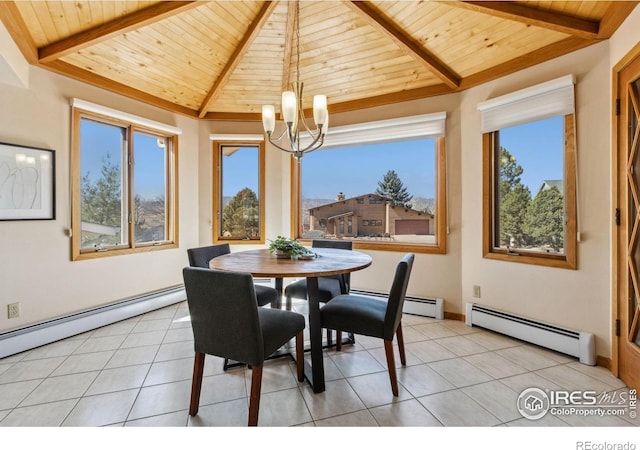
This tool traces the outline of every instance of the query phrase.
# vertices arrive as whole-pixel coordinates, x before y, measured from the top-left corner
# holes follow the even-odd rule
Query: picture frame
[[[0,221],[15,220],[55,220],[55,150],[13,144],[0,142]]]

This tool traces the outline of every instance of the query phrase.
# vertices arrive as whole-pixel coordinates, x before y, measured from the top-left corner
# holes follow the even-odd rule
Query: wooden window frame
[[[72,111],[71,181],[72,202],[71,213],[71,261],[91,259],[178,248],[179,227],[178,204],[178,135],[135,124],[119,119],[74,107]],[[166,151],[165,194],[166,215],[165,219],[166,233],[166,239],[159,241],[136,243],[135,238],[133,221],[129,221],[128,228],[128,242],[117,246],[94,249],[90,248],[86,249],[81,249],[81,197],[82,181],[81,164],[80,129],[81,120],[86,118],[107,125],[112,125],[127,129],[127,158],[130,162],[133,149],[133,138],[135,131],[167,139],[168,147]],[[128,164],[126,169],[128,182],[127,197],[128,211],[134,211],[133,172],[133,164]]]
[[[250,140],[212,140],[213,163],[212,206],[212,241],[214,244],[227,243],[235,245],[240,245],[247,244],[252,245],[265,243],[265,213],[266,209],[265,200],[265,144],[263,140],[258,141]],[[258,147],[259,156],[258,159],[258,192],[260,225],[259,229],[260,235],[259,239],[231,239],[220,236],[218,232],[222,219],[222,189],[221,182],[222,160],[221,151],[223,146]]]
[[[520,249],[516,252],[511,252],[505,249],[495,248],[493,244],[495,229],[495,217],[498,212],[495,207],[497,191],[494,177],[495,171],[496,132],[483,133],[483,257],[489,259],[567,269],[577,269],[577,223],[575,129],[575,114],[564,115],[564,186],[565,218],[564,255],[555,255],[536,252],[528,252]]]
[[[401,252],[411,252],[425,254],[447,254],[447,237],[448,219],[447,206],[446,141],[444,137],[431,137],[435,140],[436,166],[436,196],[435,200],[436,220],[436,244],[417,244],[390,242],[366,241],[353,241],[353,249]],[[299,161],[292,157],[290,161],[291,167],[291,234],[304,244],[310,244],[311,240],[301,238],[302,227],[301,214],[302,210],[301,179],[301,170]]]

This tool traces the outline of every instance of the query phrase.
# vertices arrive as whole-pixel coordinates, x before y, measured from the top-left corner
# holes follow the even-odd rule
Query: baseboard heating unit
[[[587,365],[596,365],[595,336],[591,333],[572,330],[541,322],[483,306],[473,303],[466,303],[466,324],[470,326],[478,326],[569,355],[579,358],[580,362]]]
[[[179,286],[147,294],[110,305],[63,317],[38,324],[0,334],[0,358],[15,354],[104,326],[186,300],[186,294],[183,286]]]
[[[444,319],[443,298],[423,298],[419,297],[405,296],[405,301],[403,307],[403,312],[406,313],[430,317],[440,320]],[[351,289],[350,293],[358,295],[363,295],[387,300],[388,296],[388,293]]]

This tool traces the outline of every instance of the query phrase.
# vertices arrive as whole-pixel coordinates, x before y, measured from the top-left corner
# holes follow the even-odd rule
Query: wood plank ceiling
[[[0,2],[0,18],[29,63],[175,112],[206,119],[260,120],[261,105],[272,104],[279,110],[280,94],[296,78],[295,2],[289,1],[32,1]],[[306,108],[314,93],[327,95],[331,113],[456,92],[608,39],[639,2],[607,1],[369,1],[300,1],[299,58],[300,80],[304,82],[304,104]]]

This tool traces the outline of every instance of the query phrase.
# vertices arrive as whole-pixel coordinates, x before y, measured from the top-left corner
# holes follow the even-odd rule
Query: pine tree
[[[503,147],[500,147],[500,158],[499,162],[500,180],[500,196],[503,197],[509,192],[513,191],[516,186],[521,183],[520,177],[525,170],[521,166],[517,164],[516,159],[508,150]]]
[[[384,176],[382,181],[378,181],[378,187],[375,193],[388,199],[395,205],[411,208],[411,206],[408,202],[414,197],[409,194],[406,188],[396,172],[393,170],[389,170]]]
[[[525,218],[531,198],[531,194],[529,188],[523,185],[520,177],[525,170],[516,162],[516,158],[507,151],[504,147],[500,147],[499,174],[500,174],[499,187],[499,192],[500,196],[499,203],[500,237],[501,245],[512,246],[521,246],[526,244],[528,240],[524,227]]]
[[[82,180],[81,201],[81,216],[83,221],[104,225],[120,227],[121,201],[120,176],[120,168],[111,162],[110,154],[107,154],[103,161],[101,169],[101,177],[95,182],[90,181],[89,172],[84,176]]]
[[[562,193],[555,187],[539,191],[527,210],[525,224],[525,228],[533,240],[533,244],[541,246],[547,245],[552,247],[556,252],[564,247],[564,201]]]
[[[102,160],[101,177],[92,183],[89,171],[82,177],[81,196],[81,221],[112,227],[118,231],[115,236],[96,236],[90,233],[81,233],[81,243],[83,247],[98,244],[116,245],[120,243],[121,211],[121,177],[120,168],[111,161],[109,153]]]
[[[528,236],[525,232],[525,219],[531,197],[529,188],[518,182],[511,191],[507,192],[501,199],[500,206],[500,238],[502,242],[509,246],[515,246],[520,247],[526,244]]]
[[[223,209],[223,234],[243,238],[251,238],[259,236],[259,204],[257,196],[250,188],[246,187],[238,192]]]

